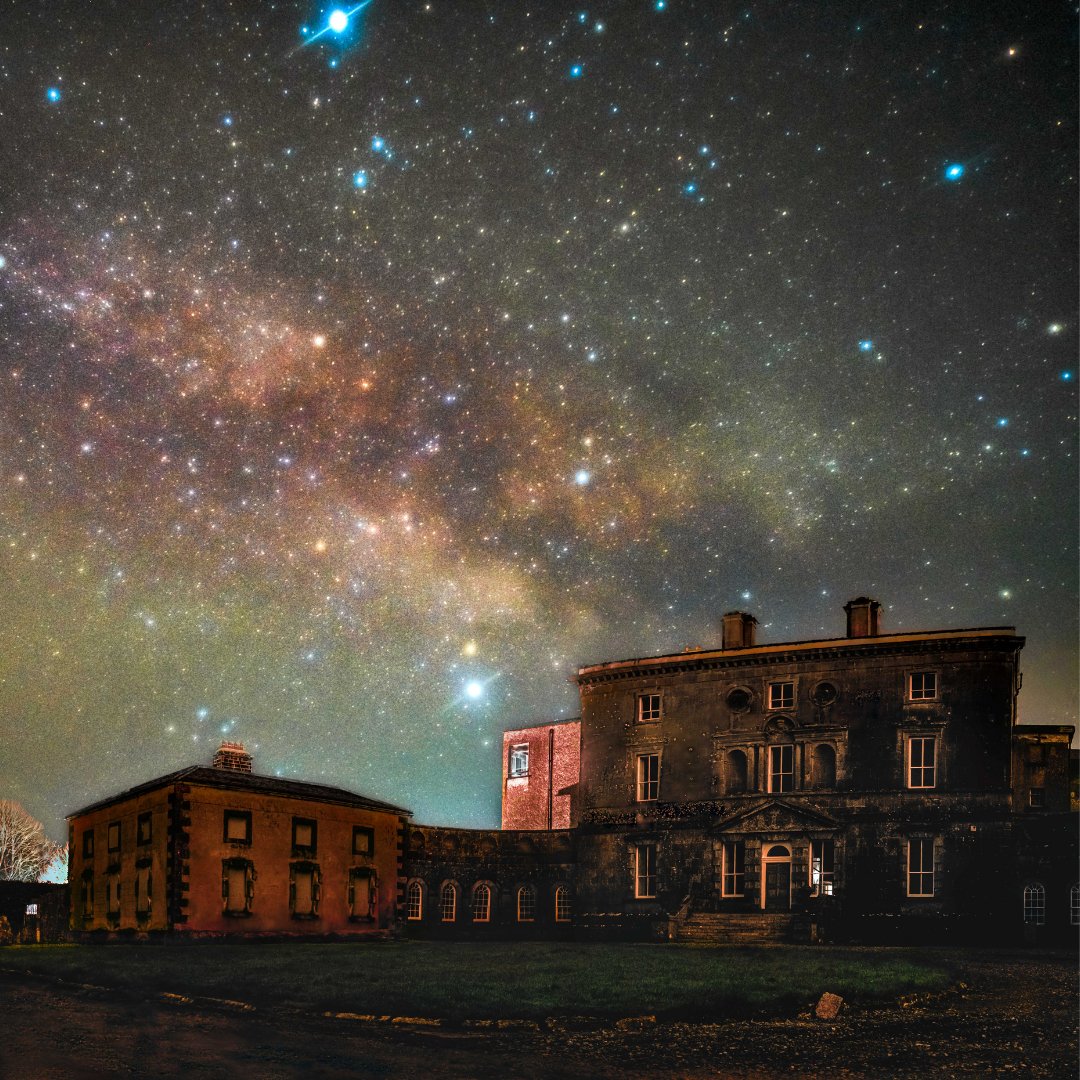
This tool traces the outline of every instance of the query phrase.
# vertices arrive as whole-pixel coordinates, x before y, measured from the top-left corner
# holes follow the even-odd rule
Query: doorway
[[[777,844],[769,847],[763,857],[762,894],[762,909],[767,912],[788,912],[791,907],[791,851],[787,846]]]

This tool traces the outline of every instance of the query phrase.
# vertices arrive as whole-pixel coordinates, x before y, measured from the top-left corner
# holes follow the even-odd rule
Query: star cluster
[[[486,826],[498,821],[500,730],[576,712],[571,672],[581,663],[715,644],[723,610],[753,610],[771,641],[842,634],[842,602],[863,591],[884,601],[887,630],[1010,624],[1028,636],[1021,712],[1028,721],[1076,722],[1076,63],[1067,16],[1009,5],[865,8],[651,2],[469,6],[370,0],[363,4],[52,5],[20,11],[0,46],[0,541],[0,728],[9,747],[1,784],[58,833],[64,812],[125,785],[210,756],[223,735],[247,742],[261,771],[334,783],[409,806],[423,820]]]

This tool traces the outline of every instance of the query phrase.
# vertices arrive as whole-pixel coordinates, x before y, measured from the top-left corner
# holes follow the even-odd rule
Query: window
[[[744,895],[745,867],[745,846],[744,841],[727,841],[723,842],[722,859],[722,895],[726,897],[740,896]]]
[[[508,774],[512,778],[528,776],[529,770],[529,744],[518,744],[511,747]]]
[[[317,821],[293,817],[292,822],[292,845],[294,854],[301,854],[314,855],[317,850]]]
[[[536,894],[535,889],[530,885],[526,885],[519,888],[517,894],[517,922],[533,922],[535,918]]]
[[[423,893],[420,881],[413,881],[408,886],[406,894],[406,916],[408,920],[415,921],[422,919],[423,905]]]
[[[1023,916],[1025,924],[1034,925],[1045,925],[1045,889],[1041,884],[1035,883],[1025,887],[1023,894]]]
[[[751,704],[753,699],[751,691],[744,687],[735,687],[730,690],[726,697],[726,701],[729,708],[734,712],[742,713],[748,710]]]
[[[793,768],[794,748],[791,744],[769,746],[769,792],[791,792],[794,787],[794,772]]]
[[[635,898],[655,898],[657,889],[656,876],[656,845],[640,845],[635,848]]]
[[[657,693],[640,694],[637,699],[637,719],[640,723],[660,721],[662,715],[661,695]]]
[[[106,879],[106,915],[112,919],[118,919],[120,914],[121,892],[120,880],[118,874],[110,874]]]
[[[149,916],[152,910],[152,868],[148,866],[137,867],[135,881],[135,904],[137,917],[145,918]]]
[[[146,812],[139,815],[137,819],[137,845],[147,845],[152,843],[152,812]]]
[[[110,853],[115,853],[120,851],[121,843],[121,826],[120,822],[112,822],[108,824],[107,837],[107,851]]]
[[[375,875],[370,868],[362,867],[358,868],[354,867],[349,872],[347,898],[350,919],[355,921],[364,920],[374,920],[376,913],[377,892]]]
[[[92,871],[88,870],[83,873],[81,884],[81,903],[83,919],[88,921],[93,919],[94,913],[94,881]]]
[[[907,895],[911,897],[932,897],[934,893],[934,838],[911,838],[908,845]]]
[[[813,784],[815,788],[824,789],[836,787],[836,755],[834,749],[829,744],[821,744],[814,748],[812,754],[812,768]]]
[[[440,917],[442,922],[454,922],[456,918],[457,896],[457,888],[452,882],[445,882],[442,887],[440,893]]]
[[[1043,788],[1031,788],[1029,791],[1029,807],[1034,808],[1043,808],[1045,804],[1044,797],[1045,793]]]
[[[794,708],[794,682],[790,681],[769,683],[769,709],[774,710],[784,709],[788,710]]]
[[[92,828],[83,832],[83,858],[92,858],[94,855],[94,833]]]
[[[919,672],[909,674],[909,701],[920,701],[935,700],[937,696],[937,675],[933,672]]]
[[[934,736],[913,736],[908,741],[909,764],[908,775],[908,787],[914,789],[924,789],[936,787],[936,741]]]
[[[1070,889],[1069,897],[1070,919],[1070,924],[1074,926],[1080,925],[1080,884],[1074,884]]]
[[[659,754],[645,754],[637,756],[637,801],[657,801],[659,791]]]
[[[571,922],[572,904],[569,889],[561,885],[555,889],[555,922],[560,923]],[[1080,893],[1080,888],[1074,888],[1074,892]]]
[[[247,859],[233,858],[223,860],[222,894],[225,914],[235,917],[250,915],[254,896],[254,884],[256,876],[253,864]]]
[[[28,903],[25,908],[25,916],[38,916],[38,905],[35,903]]]
[[[250,844],[252,835],[252,816],[250,811],[225,810],[224,815],[224,822],[223,837],[224,841],[239,844]]]
[[[354,855],[374,855],[374,829],[370,827],[360,826],[353,826],[352,851]]]
[[[474,922],[489,922],[491,911],[491,887],[484,883],[480,883],[474,888],[472,899],[472,916]]]
[[[299,919],[310,919],[317,918],[321,892],[321,873],[318,865],[306,862],[290,864],[290,884],[289,895],[290,912],[293,917]]]
[[[812,892],[816,895],[832,895],[834,890],[835,858],[834,842],[830,839],[811,842],[811,854],[810,881]]]

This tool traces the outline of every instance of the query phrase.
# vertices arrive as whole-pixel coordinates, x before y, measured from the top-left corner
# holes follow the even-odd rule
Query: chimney
[[[865,596],[860,596],[848,602],[844,607],[847,617],[847,637],[852,638],[871,637],[879,635],[880,629],[880,603]]]
[[[722,618],[722,649],[751,648],[755,645],[755,632],[757,621],[754,616],[747,613],[735,611],[724,614]]]
[[[227,771],[246,773],[252,773],[252,756],[246,751],[243,743],[223,741],[215,755],[212,764],[212,768]]]

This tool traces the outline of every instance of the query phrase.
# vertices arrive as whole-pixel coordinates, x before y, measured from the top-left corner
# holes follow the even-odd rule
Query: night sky
[[[498,824],[501,729],[576,714],[577,665],[719,643],[718,616],[736,607],[758,615],[762,642],[843,635],[843,602],[863,592],[883,601],[885,631],[1013,624],[1026,637],[1021,715],[1026,721],[1076,722],[1077,555],[1076,44],[1074,13],[1064,4],[699,3],[647,0],[600,4],[372,0],[356,9],[282,4],[119,3],[9,6],[0,47],[0,788],[63,836],[63,814],[123,787],[210,757],[223,735],[247,743],[258,771],[339,785],[411,808],[420,822]]]

